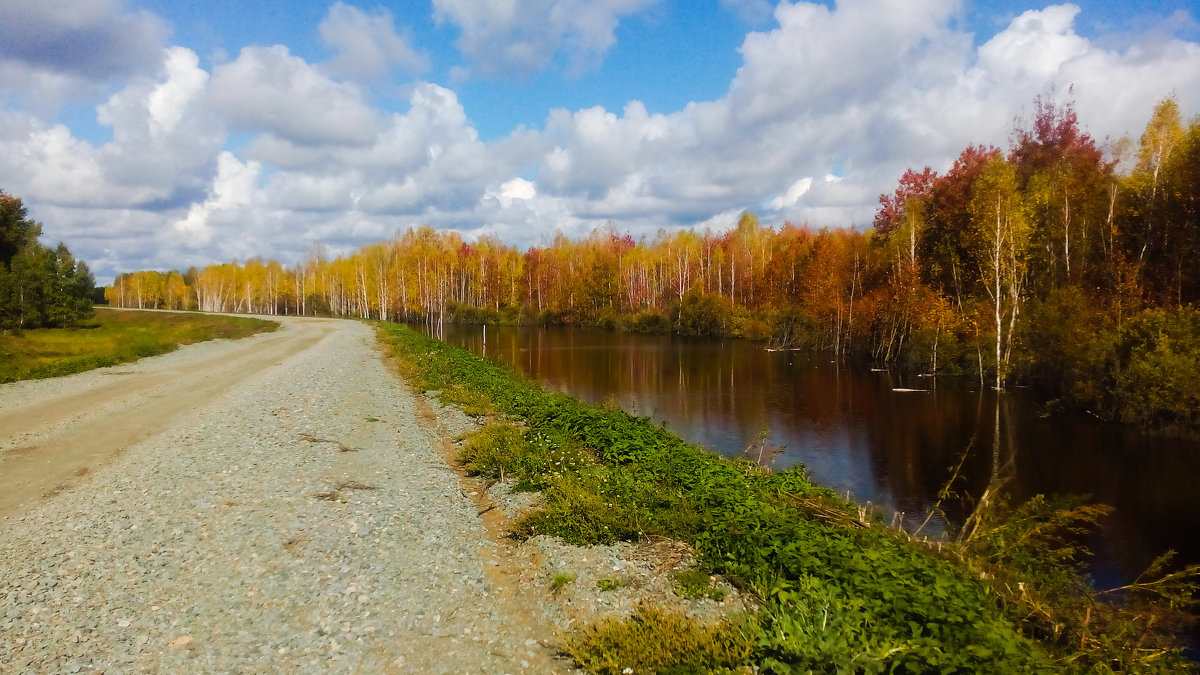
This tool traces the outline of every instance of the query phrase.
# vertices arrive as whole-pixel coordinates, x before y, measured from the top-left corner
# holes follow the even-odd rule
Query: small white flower
[[[631,667],[627,667],[623,669],[622,673],[625,675],[632,675],[634,671]]]

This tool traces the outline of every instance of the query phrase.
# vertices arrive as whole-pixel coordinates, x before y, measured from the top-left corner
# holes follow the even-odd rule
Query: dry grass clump
[[[690,618],[681,612],[673,612],[643,605],[628,620],[606,619],[585,628],[569,638],[565,646],[568,653],[589,672],[604,675],[628,675],[632,673],[697,673],[730,672],[745,665],[753,650],[755,632],[749,622],[704,622]]]

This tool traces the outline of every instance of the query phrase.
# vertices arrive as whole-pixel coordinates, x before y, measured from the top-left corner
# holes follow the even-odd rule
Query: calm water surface
[[[1200,443],[1151,438],[1081,417],[1040,418],[1034,405],[1018,391],[998,397],[963,379],[901,378],[889,373],[835,366],[827,357],[801,352],[768,352],[762,344],[736,340],[698,340],[623,334],[590,329],[507,327],[487,328],[486,357],[512,365],[548,387],[596,404],[611,397],[626,411],[651,417],[685,438],[732,457],[740,453],[766,430],[768,446],[777,450],[763,461],[781,469],[802,463],[815,482],[904,515],[911,527],[921,521],[962,454],[969,448],[960,492],[978,496],[994,474],[1008,472],[1017,497],[1045,494],[1085,494],[1118,510],[1089,543],[1096,556],[1091,567],[1100,585],[1115,585],[1135,577],[1155,555],[1174,548],[1184,562],[1200,561]],[[481,326],[456,326],[447,328],[443,339],[478,353],[486,352]]]

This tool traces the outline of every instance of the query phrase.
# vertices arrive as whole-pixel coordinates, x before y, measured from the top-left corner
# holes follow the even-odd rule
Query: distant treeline
[[[966,148],[946,173],[908,170],[892,195],[882,195],[873,230],[817,229],[802,225],[763,226],[747,212],[728,233],[674,231],[638,241],[608,225],[575,242],[559,234],[547,245],[521,251],[487,236],[468,244],[457,234],[423,227],[331,260],[316,246],[303,263],[291,268],[258,259],[178,272],[122,273],[105,292],[112,305],[264,313],[324,314],[410,321],[592,325],[633,331],[744,337],[838,352],[921,372],[967,374],[1001,390],[1015,381],[1040,388],[1048,398],[1105,417],[1153,425],[1200,423],[1200,314],[1191,307],[1200,295],[1200,119],[1185,123],[1173,98],[1158,104],[1138,143],[1125,139],[1105,150],[1081,130],[1072,105],[1037,100],[1033,119],[1014,130],[1009,150],[976,146]]]
[[[40,244],[41,224],[28,218],[26,209],[20,199],[0,191],[0,329],[24,329],[72,326],[92,315],[94,280],[85,263],[74,259],[65,245],[60,243],[53,249]]]

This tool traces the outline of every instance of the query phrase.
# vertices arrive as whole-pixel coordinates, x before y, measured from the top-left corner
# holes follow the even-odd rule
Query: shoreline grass
[[[97,308],[96,316],[77,327],[34,329],[17,332],[0,332],[0,383],[55,377],[128,362],[173,351],[180,346],[215,339],[235,339],[278,328],[277,322],[254,318],[221,316],[195,313],[151,312]]]
[[[381,330],[411,381],[420,389],[438,392],[444,402],[501,418],[468,442],[459,460],[474,474],[516,479],[518,489],[541,490],[545,506],[516,523],[513,536],[553,535],[580,546],[663,535],[693,545],[703,573],[719,574],[759,599],[761,608],[749,621],[753,645],[742,664],[764,672],[1174,672],[1191,667],[1165,634],[1148,641],[1149,625],[1128,639],[1130,622],[1115,624],[1111,635],[1098,636],[1103,606],[1085,591],[1070,597],[1087,606],[1092,625],[1057,627],[1030,615],[1024,589],[1039,590],[1036,566],[984,567],[966,548],[925,546],[877,522],[861,521],[857,506],[808,481],[802,469],[772,473],[747,460],[728,460],[677,437],[646,418],[586,404],[563,394],[551,393],[512,370],[396,325]],[[658,669],[690,673],[697,654],[608,653],[612,650],[654,650],[672,641],[650,641],[640,647],[612,636],[645,630],[646,617],[632,619],[639,626],[610,624],[568,640],[567,650],[594,672],[609,672],[614,663],[654,663]],[[1062,564],[1043,574],[1047,582],[1061,582]],[[1020,584],[1019,597],[998,588],[998,582]],[[712,634],[729,639],[728,626]]]

